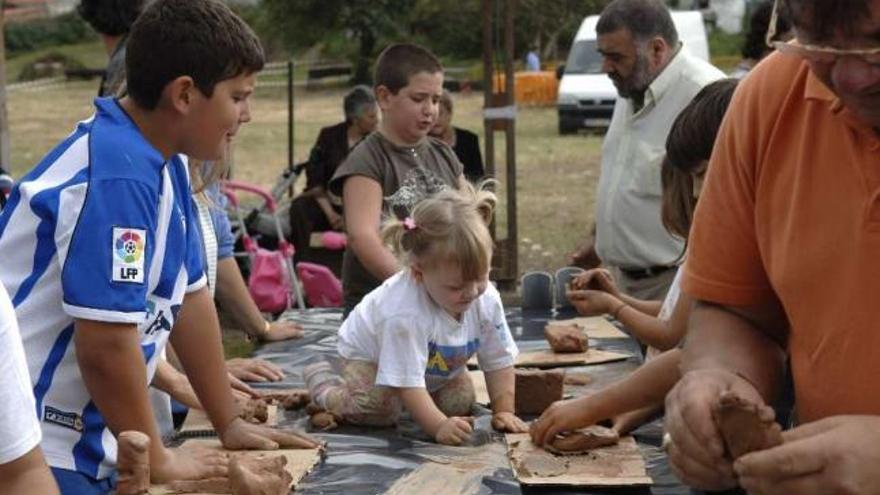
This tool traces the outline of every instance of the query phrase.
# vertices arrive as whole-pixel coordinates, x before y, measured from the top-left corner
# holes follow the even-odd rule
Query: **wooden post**
[[[518,251],[517,204],[516,198],[515,123],[516,113],[514,92],[515,84],[513,67],[514,23],[516,0],[483,0],[482,7],[483,22],[484,110],[484,134],[486,172],[489,177],[496,177],[495,150],[495,132],[505,132],[505,163],[507,234],[505,239],[498,239],[494,221],[491,227],[492,234],[496,241],[496,255],[493,261],[493,278],[504,291],[514,289],[518,274]],[[499,59],[503,61],[504,69],[504,85],[495,92],[494,81],[496,68],[495,63]],[[495,8],[503,12],[496,16]],[[495,46],[503,42],[503,46]]]
[[[6,74],[5,69],[5,50],[4,31],[5,19],[2,6],[0,9],[0,167],[8,172],[11,172],[11,156],[9,127],[7,109]],[[5,4],[5,2],[0,2],[0,5]]]

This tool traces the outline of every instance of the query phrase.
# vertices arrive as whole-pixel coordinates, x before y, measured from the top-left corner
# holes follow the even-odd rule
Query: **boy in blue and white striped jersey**
[[[129,34],[126,62],[128,95],[120,100],[97,98],[96,111],[15,186],[0,219],[0,280],[11,295],[20,327],[43,434],[42,449],[63,493],[106,493],[112,489],[116,455],[115,435],[126,430],[143,431],[151,437],[151,476],[156,482],[224,475],[227,458],[215,452],[184,457],[162,446],[147,398],[147,387],[165,343],[171,341],[203,405],[226,448],[276,448],[281,445],[310,443],[291,433],[256,427],[237,418],[224,364],[215,309],[207,290],[185,156],[206,160],[220,160],[240,125],[250,120],[248,100],[264,60],[259,41],[247,25],[218,0],[156,0],[142,13]]]

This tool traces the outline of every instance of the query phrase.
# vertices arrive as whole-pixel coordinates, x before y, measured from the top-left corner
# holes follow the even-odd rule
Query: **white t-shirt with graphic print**
[[[378,368],[375,385],[403,388],[426,388],[430,393],[440,389],[450,380],[466,369],[466,362],[476,353],[481,370],[485,372],[512,366],[518,351],[507,324],[499,293],[492,285],[456,320],[432,300],[422,284],[417,281],[409,270],[403,270],[385,281],[381,286],[367,295],[344,322],[339,332],[338,348],[341,356],[347,359],[376,363]]]

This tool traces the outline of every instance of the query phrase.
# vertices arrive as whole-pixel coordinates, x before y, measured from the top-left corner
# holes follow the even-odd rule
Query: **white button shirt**
[[[644,106],[636,112],[631,99],[618,98],[609,128],[602,146],[601,172],[597,197],[596,224],[596,250],[603,262],[612,266],[633,269],[672,264],[682,255],[683,243],[664,230],[661,219],[661,168],[667,136],[677,115],[705,85],[724,77],[722,72],[707,62],[690,55],[683,46],[645,92]]]

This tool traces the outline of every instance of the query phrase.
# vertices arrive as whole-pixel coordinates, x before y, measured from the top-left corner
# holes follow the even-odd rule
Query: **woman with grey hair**
[[[355,87],[344,97],[343,104],[345,120],[335,125],[322,128],[310,154],[306,169],[307,184],[304,192],[293,201],[290,207],[291,239],[296,251],[295,257],[297,261],[308,259],[309,242],[312,231],[342,230],[341,199],[332,197],[327,186],[336,169],[358,143],[375,129],[378,123],[378,107],[371,87],[360,85]]]

